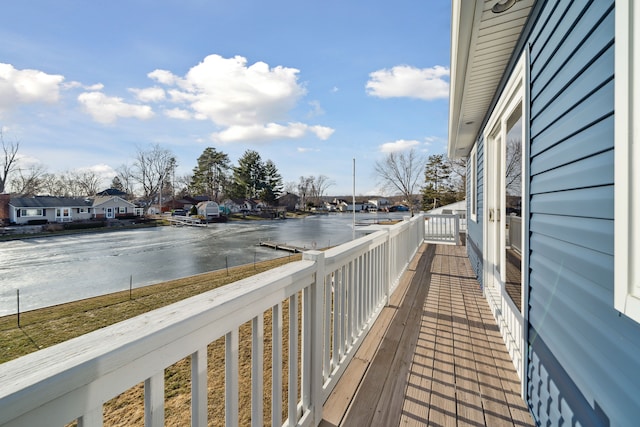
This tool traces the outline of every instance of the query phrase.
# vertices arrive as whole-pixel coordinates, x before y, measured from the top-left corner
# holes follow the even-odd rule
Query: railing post
[[[455,241],[456,245],[461,245],[460,236],[460,216],[457,214],[455,214],[454,223],[455,224],[454,229],[454,233]]]
[[[392,282],[392,277],[391,268],[392,264],[391,255],[391,241],[390,232],[387,228],[386,233],[386,237],[384,247],[384,258],[383,267],[385,271],[385,285],[385,306],[389,306],[390,297]]]
[[[207,347],[204,346],[191,355],[191,379],[192,383],[191,388],[191,427],[202,427],[207,425],[208,410],[207,391],[207,367],[208,363],[207,356]]]
[[[144,423],[145,427],[160,427],[164,426],[164,371],[162,371],[145,380],[144,388],[145,418]]]
[[[315,262],[316,266],[315,273],[315,279],[311,287],[311,312],[310,314],[311,324],[310,355],[310,376],[309,395],[310,409],[312,412],[313,425],[318,425],[322,418],[323,401],[322,396],[323,374],[323,360],[324,350],[322,349],[323,341],[323,304],[325,273],[325,254],[321,251],[308,251],[303,253],[303,260],[307,260]]]

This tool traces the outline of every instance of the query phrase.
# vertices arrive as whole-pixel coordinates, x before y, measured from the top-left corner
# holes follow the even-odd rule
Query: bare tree
[[[43,178],[46,173],[46,168],[42,165],[38,165],[28,169],[16,169],[17,173],[17,177],[12,179],[11,185],[15,193],[25,196],[34,196],[40,194],[44,188],[43,184],[44,182]]]
[[[466,197],[467,168],[467,158],[455,159],[445,158],[445,162],[449,167],[452,176],[449,176],[450,182],[454,189],[459,195],[458,197],[462,199]]]
[[[311,196],[315,201],[316,205],[321,203],[321,199],[326,191],[330,187],[336,183],[324,175],[319,175],[315,177],[308,177],[311,181]]]
[[[155,197],[161,197],[161,191],[177,164],[175,157],[171,151],[166,149],[161,148],[159,144],[155,144],[146,150],[138,149],[135,162],[132,168],[134,179],[142,186],[143,196],[147,203],[151,203]]]
[[[42,176],[42,192],[48,195],[60,197],[61,196],[65,196],[65,184],[61,178],[52,173],[44,173]]]
[[[17,155],[20,145],[19,141],[13,141],[9,142],[5,140],[1,126],[0,128],[0,145],[2,146],[3,154],[0,173],[0,193],[4,193],[10,177],[11,173],[15,171],[17,166]]]
[[[118,178],[122,187],[122,190],[130,196],[133,196],[135,192],[135,180],[133,167],[129,165],[124,164],[116,169],[117,174],[117,178]]]
[[[375,173],[379,180],[379,183],[383,190],[400,192],[410,205],[411,212],[413,216],[415,202],[414,199],[415,190],[418,182],[422,175],[425,163],[424,157],[419,155],[415,149],[411,149],[407,152],[402,152],[398,153],[392,152],[387,155],[383,160],[376,161],[374,169]]]
[[[103,179],[94,172],[95,171],[89,170],[82,171],[78,171],[74,173],[78,185],[80,189],[80,192],[79,196],[94,196],[99,190],[102,180]]]
[[[301,176],[299,179],[299,182],[297,186],[298,194],[300,198],[300,203],[305,211],[306,210],[307,196],[311,194],[313,181],[314,179],[312,176],[308,177]]]
[[[508,195],[515,195],[519,196],[522,192],[521,187],[522,163],[522,146],[520,138],[514,138],[508,140],[506,147],[505,183],[506,190]]]

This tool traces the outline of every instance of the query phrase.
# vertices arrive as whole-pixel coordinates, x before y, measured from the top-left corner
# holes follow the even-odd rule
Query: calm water
[[[20,290],[20,309],[23,311],[128,289],[131,280],[134,288],[218,269],[286,256],[287,253],[259,247],[260,240],[269,240],[307,248],[321,248],[346,242],[352,239],[352,214],[336,214],[308,218],[273,221],[230,222],[223,224],[210,224],[207,228],[185,227],[160,227],[148,229],[126,230],[104,233],[27,239],[19,241],[0,242],[0,316],[15,313],[17,309],[16,289]],[[357,221],[376,218],[376,214],[357,214]],[[389,218],[390,214],[377,214],[381,218]],[[391,214],[401,219],[401,214]]]

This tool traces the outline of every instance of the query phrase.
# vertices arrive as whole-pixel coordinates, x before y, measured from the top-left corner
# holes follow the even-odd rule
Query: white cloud
[[[204,115],[219,125],[227,126],[264,124],[285,118],[288,111],[294,107],[298,100],[307,92],[297,81],[298,70],[279,66],[271,69],[264,61],[248,66],[245,58],[238,56],[226,59],[218,55],[209,55],[202,62],[191,69],[179,85],[183,91],[195,96],[190,105],[196,112]]]
[[[40,102],[49,103],[54,103],[58,101],[61,86],[64,80],[64,76],[49,74],[38,70],[28,69],[19,70],[15,68],[10,64],[0,63],[0,111],[7,110],[18,104],[36,103]]]
[[[309,101],[308,105],[311,107],[311,111],[309,112],[308,117],[313,117],[323,115],[325,114],[325,112],[322,108],[319,101],[315,100],[311,100],[313,101]]]
[[[133,93],[134,93],[137,99],[142,102],[158,102],[163,101],[166,97],[164,89],[157,87],[150,87],[143,89],[137,89],[133,88],[128,90]]]
[[[157,69],[152,72],[147,74],[148,77],[160,83],[167,85],[174,85],[178,79],[175,75],[173,75],[170,71]]]
[[[289,118],[290,112],[307,92],[305,87],[298,80],[299,70],[282,66],[271,67],[263,62],[248,64],[247,59],[241,56],[227,58],[212,54],[193,67],[183,76],[178,76],[166,70],[155,70],[147,75],[158,83],[166,86],[166,102],[180,105],[175,108],[167,107],[164,113],[167,117],[185,120],[189,119],[208,120],[223,129],[212,135],[213,139],[221,142],[266,141],[283,138],[288,139],[300,138],[309,133],[315,134],[321,140],[328,139],[335,130],[322,126],[315,126],[302,123],[282,123]],[[318,115],[323,113],[318,102],[311,101],[312,110],[311,114]],[[149,97],[140,100],[153,101]]]
[[[164,111],[165,116],[169,117],[170,118],[184,120],[188,120],[192,118],[192,116],[190,112],[186,110],[178,108],[174,108],[172,109],[168,109]]]
[[[80,173],[87,172],[92,172],[102,180],[103,182],[108,181],[110,182],[117,173],[111,166],[104,164],[97,164],[91,166],[79,168],[75,170]]]
[[[421,142],[414,140],[396,140],[398,141],[384,143],[384,144],[380,145],[380,152],[387,153],[391,153],[404,151],[418,146]]]
[[[320,139],[326,139],[332,134],[334,130],[330,128],[319,126],[312,126],[302,123],[289,123],[285,126],[277,123],[268,123],[264,125],[258,124],[244,126],[240,125],[230,126],[222,131],[212,134],[212,139],[217,142],[228,143],[243,141],[262,142],[278,139],[297,139],[303,137],[309,132],[313,133]]]
[[[400,66],[396,66],[391,69],[383,69],[370,73],[370,78],[366,85],[366,90],[369,95],[382,98],[401,97],[406,97],[417,98],[425,100],[432,100],[442,98],[447,98],[449,95],[449,84],[446,79],[449,75],[449,68],[438,66],[422,69],[404,65]]]
[[[321,150],[312,148],[304,147],[299,147],[298,146],[297,151],[301,153],[310,152],[318,152]]]
[[[86,112],[92,116],[95,121],[106,124],[114,123],[119,118],[130,118],[147,119],[152,118],[154,114],[150,106],[125,103],[120,97],[110,97],[100,92],[84,92],[78,96],[78,100],[83,106]]]
[[[331,128],[323,126],[317,125],[313,126],[310,126],[309,129],[311,132],[315,134],[318,138],[322,140],[326,140],[333,134],[335,130]]]

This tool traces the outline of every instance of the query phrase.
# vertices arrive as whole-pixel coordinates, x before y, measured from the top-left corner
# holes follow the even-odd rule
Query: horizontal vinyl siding
[[[614,246],[614,140],[613,127],[614,91],[614,12],[612,0],[576,1],[570,2],[547,1],[528,37],[530,44],[531,99],[530,112],[530,176],[529,329],[528,402],[539,425],[634,425],[640,415],[640,326],[613,309]]]
[[[483,286],[483,278],[482,271],[483,267],[481,254],[483,247],[483,208],[484,190],[483,186],[484,168],[484,144],[481,138],[477,143],[477,176],[471,176],[471,166],[469,161],[468,164],[467,176],[469,180],[475,179],[477,187],[477,221],[472,221],[469,213],[467,216],[467,251],[471,265],[475,272],[481,286]],[[467,200],[470,200],[471,195],[467,193]],[[471,186],[472,185],[466,185],[470,192]]]

